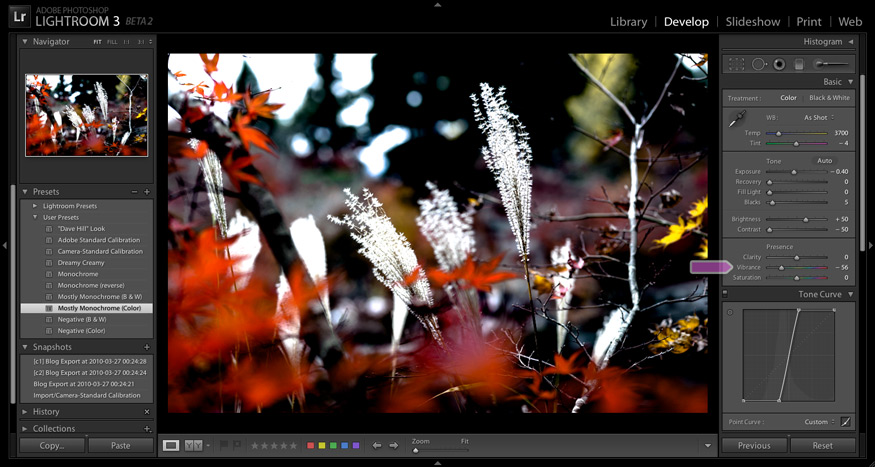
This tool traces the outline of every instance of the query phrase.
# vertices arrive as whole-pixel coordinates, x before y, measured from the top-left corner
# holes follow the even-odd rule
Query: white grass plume
[[[107,94],[105,90],[100,82],[95,82],[96,97],[99,103],[101,110],[102,115],[104,120],[109,120],[108,107],[108,98]]]
[[[54,111],[52,115],[55,123],[50,123],[51,133],[51,139],[53,143],[57,143],[57,131],[63,127],[61,112],[59,111]]]
[[[290,230],[292,241],[302,260],[312,280],[317,287],[325,281],[327,277],[326,251],[323,237],[311,213],[307,218],[299,218],[291,223]],[[329,327],[333,327],[330,312],[329,293],[327,287],[321,287],[319,291],[320,298]]]
[[[230,219],[227,231],[227,237],[240,236],[229,247],[229,256],[235,260],[233,271],[235,284],[238,290],[245,288],[248,284],[254,271],[255,261],[261,249],[260,229],[256,222],[243,215],[240,211],[236,211],[234,217]]]
[[[346,226],[351,230],[351,235],[361,246],[359,252],[374,264],[373,272],[377,279],[409,305],[413,304],[415,299],[432,307],[433,301],[426,276],[419,266],[418,261],[410,243],[403,234],[397,231],[383,209],[379,201],[367,188],[363,189],[363,201],[348,188],[344,190],[348,198],[346,202],[353,214],[342,217],[328,216],[331,221],[337,224]],[[418,269],[417,278],[408,285],[404,281]]]
[[[199,166],[203,172],[213,223],[218,226],[223,238],[227,238],[228,234],[228,228],[225,201],[223,192],[224,188],[223,174],[220,162],[215,152],[209,149],[203,158],[198,159]],[[197,149],[199,140],[193,138],[188,141],[189,146],[193,149]]]
[[[71,122],[75,128],[76,132],[76,141],[78,142],[82,125],[82,121],[80,117],[72,106],[66,105],[64,109],[64,113]]]
[[[347,196],[346,204],[352,212],[340,218],[329,215],[328,219],[337,224],[347,226],[350,230],[352,238],[362,245],[358,252],[366,257],[374,266],[373,272],[377,279],[396,295],[409,307],[433,306],[433,300],[426,275],[420,266],[410,243],[403,234],[397,231],[376,197],[367,188],[363,189],[363,200],[348,188],[343,191]],[[443,341],[435,315],[414,314],[442,347]]]
[[[277,303],[275,315],[277,326],[277,336],[293,370],[299,372],[301,368],[305,345],[300,335],[301,327],[300,312],[289,304],[294,303],[290,286],[286,275],[281,273],[276,287],[277,291]],[[303,393],[298,393],[298,398],[303,400]]]
[[[455,202],[447,190],[440,190],[433,182],[426,182],[432,196],[426,199],[419,200],[420,214],[416,220],[421,232],[433,247],[435,256],[442,270],[448,272],[460,268],[475,251],[473,224],[473,214],[470,210],[460,213]]]
[[[94,112],[91,108],[87,106],[83,106],[82,112],[86,123],[90,123],[94,122],[95,118]]]
[[[475,119],[478,123],[478,128],[487,136],[487,146],[482,148],[482,154],[497,183],[502,201],[524,268],[529,298],[535,350],[538,348],[538,333],[534,301],[531,290],[530,264],[530,222],[532,179],[530,165],[532,158],[532,151],[528,142],[529,136],[516,114],[511,113],[504,97],[505,87],[499,87],[497,94],[488,83],[481,83],[482,111],[476,95],[472,94]]]
[[[460,213],[457,205],[447,190],[440,190],[432,181],[425,184],[432,194],[429,198],[419,200],[420,214],[416,220],[421,232],[431,245],[441,270],[448,272],[461,268],[475,251],[475,244],[473,226],[473,211],[468,209]],[[481,334],[479,300],[474,290],[464,289],[456,283],[447,283],[444,288],[460,317],[475,337]]]
[[[482,111],[477,96],[472,94],[475,118],[479,124],[479,128],[487,137],[487,146],[481,149],[483,156],[498,185],[500,195],[521,257],[525,263],[529,253],[530,219],[532,182],[530,167],[532,152],[528,142],[529,136],[517,115],[510,112],[504,96],[505,88],[499,87],[497,94],[489,84],[481,82]]]
[[[392,320],[392,339],[391,354],[396,355],[400,346],[401,338],[402,338],[407,316],[409,314],[407,305],[397,294],[393,294],[393,306],[391,318]],[[396,364],[393,360],[393,373],[395,369]]]

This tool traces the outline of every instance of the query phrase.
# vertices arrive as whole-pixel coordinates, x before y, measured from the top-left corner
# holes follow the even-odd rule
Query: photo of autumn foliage
[[[187,54],[168,57],[168,407],[171,412],[234,413],[573,413],[616,412],[707,413],[709,373],[707,280],[689,273],[689,261],[708,257],[707,135],[708,56],[699,54],[457,53],[449,54]]]
[[[28,74],[25,79],[26,156],[147,156],[147,75],[134,75]]]

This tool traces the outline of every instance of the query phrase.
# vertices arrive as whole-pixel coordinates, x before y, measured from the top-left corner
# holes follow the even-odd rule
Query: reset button
[[[806,453],[815,453],[819,452],[836,453],[852,453],[856,452],[856,440],[853,438],[793,438],[791,441],[791,452]]]

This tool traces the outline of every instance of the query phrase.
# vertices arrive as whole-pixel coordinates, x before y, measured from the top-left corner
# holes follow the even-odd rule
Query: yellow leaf
[[[678,225],[673,225],[669,226],[669,234],[662,238],[655,240],[655,243],[662,245],[664,248],[671,244],[676,242],[682,238],[683,234],[687,231],[686,224],[683,218],[678,217]]]
[[[682,331],[688,332],[692,332],[699,326],[700,322],[699,318],[695,315],[690,315],[678,321],[677,324],[678,328]]]
[[[706,210],[707,210],[708,206],[708,199],[707,195],[701,200],[693,202],[692,209],[688,212],[692,219],[703,215]]]
[[[660,328],[657,334],[657,339],[666,343],[671,344],[680,337],[680,332],[671,327]]]
[[[539,274],[534,274],[534,279],[533,288],[537,290],[539,294],[544,294],[551,293],[553,289],[554,284],[550,279]]]
[[[685,224],[684,227],[685,231],[689,231],[697,229],[701,227],[702,221],[702,217],[695,217]]]
[[[695,256],[703,259],[707,259],[708,257],[708,240],[704,239],[700,247],[700,251],[696,252]]]
[[[684,353],[690,349],[692,344],[692,340],[690,335],[686,333],[682,333],[672,344],[671,353],[678,354]]]
[[[656,354],[668,348],[669,348],[669,343],[668,343],[664,341],[657,341],[648,345],[648,349],[653,353]]]

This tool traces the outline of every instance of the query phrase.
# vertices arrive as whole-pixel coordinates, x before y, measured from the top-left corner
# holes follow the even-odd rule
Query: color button
[[[326,443],[324,442],[319,442],[318,445],[318,449],[322,450],[326,449]]]
[[[348,449],[349,447],[349,443],[347,442],[342,442],[341,445],[341,449]]]

